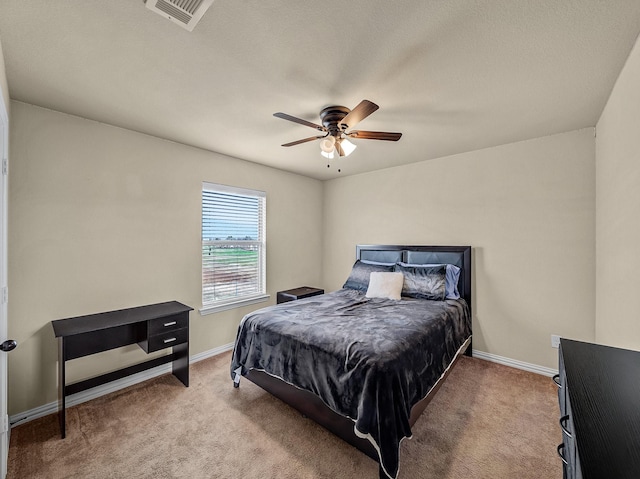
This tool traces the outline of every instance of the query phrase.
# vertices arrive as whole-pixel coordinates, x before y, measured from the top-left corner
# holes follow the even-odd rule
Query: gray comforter
[[[471,332],[469,310],[464,300],[434,301],[404,298],[400,301],[366,298],[363,293],[343,288],[335,292],[269,307],[247,314],[240,323],[232,359],[231,371],[241,368],[243,374],[253,368],[262,370],[300,388],[316,394],[334,411],[353,420],[356,434],[370,440],[379,452],[380,464],[388,477],[397,477],[400,440],[411,435],[409,420],[412,406],[425,397],[448,367]]]

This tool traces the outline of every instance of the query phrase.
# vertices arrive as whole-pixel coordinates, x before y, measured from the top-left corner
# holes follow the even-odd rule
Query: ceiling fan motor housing
[[[335,137],[339,135],[347,129],[348,125],[340,123],[345,116],[352,111],[348,107],[334,105],[336,106],[329,106],[320,111],[320,116],[323,126],[328,130],[329,134]]]

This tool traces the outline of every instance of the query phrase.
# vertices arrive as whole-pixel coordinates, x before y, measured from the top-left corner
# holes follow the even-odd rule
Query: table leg
[[[59,337],[58,340],[58,414],[61,436],[63,440],[66,436],[66,408],[65,387],[66,383],[65,364],[65,346],[63,337]]]
[[[187,387],[189,386],[189,344],[188,341],[179,345],[173,346],[173,351],[175,358],[172,363],[172,373],[177,378]]]

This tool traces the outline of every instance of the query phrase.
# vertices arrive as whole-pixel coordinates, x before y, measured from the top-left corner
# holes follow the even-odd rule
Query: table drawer
[[[189,338],[188,339],[189,332],[188,328],[178,329],[179,330],[167,331],[153,336],[149,336],[147,343],[147,348],[144,350],[148,353],[170,347],[187,342]]]
[[[169,331],[172,331],[188,327],[189,318],[188,313],[186,314],[177,315],[149,320],[147,324],[148,333],[149,337]]]

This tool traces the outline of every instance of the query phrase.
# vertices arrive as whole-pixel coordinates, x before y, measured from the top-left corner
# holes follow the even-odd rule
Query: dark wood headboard
[[[462,268],[458,284],[458,289],[461,296],[467,303],[471,310],[472,291],[471,284],[472,275],[471,246],[435,246],[415,245],[411,246],[403,245],[356,245],[356,259],[388,263],[403,262],[415,264],[452,264]]]

